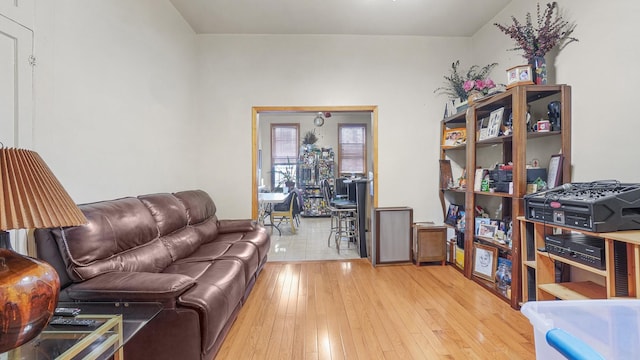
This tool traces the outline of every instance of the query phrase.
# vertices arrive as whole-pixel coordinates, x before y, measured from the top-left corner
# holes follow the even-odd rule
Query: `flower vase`
[[[544,57],[540,56],[535,56],[529,60],[529,63],[532,67],[533,77],[532,79],[535,85],[547,85],[547,75],[546,62]]]
[[[467,100],[463,101],[458,101],[458,99],[455,103],[456,114],[461,112],[466,111],[469,105]]]
[[[471,91],[473,92],[469,93],[468,98],[467,100],[469,105],[473,105],[475,101],[483,96],[483,95],[481,92],[477,91]]]

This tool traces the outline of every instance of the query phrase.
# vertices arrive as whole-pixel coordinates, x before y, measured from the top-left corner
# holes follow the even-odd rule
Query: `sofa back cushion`
[[[160,272],[173,262],[188,256],[192,253],[204,242],[212,241],[218,234],[216,211],[213,201],[205,191],[195,190],[174,194],[154,194],[103,201],[79,206],[89,222],[85,225],[63,229],[51,229],[50,232],[57,245],[69,276],[75,282],[85,280],[104,273],[116,271],[145,272]]]
[[[159,194],[156,194],[137,196],[147,208],[157,225],[159,236],[164,236],[172,233],[187,226],[187,213],[183,204],[179,199],[172,195],[167,193],[163,193]]]
[[[201,190],[192,190],[174,193],[174,196],[180,200],[186,208],[188,224],[197,234],[198,238],[204,243],[212,241],[218,236],[219,232],[218,223],[218,219],[216,215],[216,208],[215,204],[209,195],[205,192]]]
[[[84,225],[64,229],[64,238],[60,229],[51,230],[65,261],[69,275],[76,281],[85,280],[106,272],[119,271],[159,272],[171,263],[172,259],[167,249],[158,239],[158,227],[153,217],[147,208],[140,200],[131,197],[88,204],[78,205],[89,222]]]

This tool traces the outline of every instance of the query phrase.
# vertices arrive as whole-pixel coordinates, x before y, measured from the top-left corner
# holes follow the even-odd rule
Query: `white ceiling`
[[[197,34],[333,34],[378,35],[459,36],[471,36],[505,7],[512,0],[170,0]]]

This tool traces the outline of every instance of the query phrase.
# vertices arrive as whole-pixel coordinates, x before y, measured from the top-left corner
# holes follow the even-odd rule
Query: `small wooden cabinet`
[[[413,226],[413,234],[412,257],[417,266],[420,266],[422,262],[441,262],[442,265],[445,265],[447,254],[447,227],[442,225],[436,225],[432,223],[415,223]]]

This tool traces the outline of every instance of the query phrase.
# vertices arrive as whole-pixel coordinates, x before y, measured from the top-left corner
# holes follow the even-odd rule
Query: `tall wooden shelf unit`
[[[456,169],[456,173],[460,172],[462,168],[466,168],[466,143],[450,146],[441,144],[440,151],[440,160],[447,160],[451,162],[452,167]],[[443,211],[443,218],[446,218],[448,208],[448,204],[452,204],[464,205],[465,189],[461,188],[453,188],[449,189],[440,189],[439,197]],[[456,244],[449,248],[451,252],[450,257],[452,259],[451,264],[458,270],[464,273],[464,260],[458,262],[465,257],[458,256],[460,252],[464,254],[464,242],[459,248],[458,243],[464,240],[464,235],[456,227],[449,224],[444,225],[453,229],[456,240]],[[441,134],[444,134],[446,130],[453,129],[466,129],[466,112],[460,112],[441,121]]]
[[[527,188],[527,162],[531,160],[531,153],[536,153],[541,144],[538,139],[552,137],[551,141],[556,141],[563,157],[561,183],[570,182],[571,174],[571,87],[567,85],[519,85],[469,107],[464,115],[457,114],[442,121],[442,131],[448,128],[465,126],[467,135],[466,144],[461,147],[465,150],[463,165],[466,169],[466,180],[467,186],[464,190],[464,202],[466,227],[464,237],[464,275],[478,283],[510,304],[514,309],[518,309],[522,301],[521,265],[521,224],[517,219],[524,215],[524,198]],[[508,257],[512,263],[511,286],[511,296],[507,297],[497,290],[495,283],[473,275],[473,256],[474,242],[497,248],[501,257]],[[501,217],[512,219],[512,231],[511,246],[475,236],[475,207],[487,202],[499,203],[502,212]],[[488,162],[495,163],[513,163],[513,193],[474,191],[475,169]],[[530,106],[541,113],[548,103],[558,99],[561,103],[561,127],[560,131],[532,132],[527,121],[527,116]],[[512,134],[482,140],[478,140],[477,135],[480,120],[489,116],[491,112],[503,107],[505,116],[512,115]],[[456,197],[455,191],[441,189],[441,200],[445,213],[447,208],[446,202]],[[457,156],[449,154],[459,149],[441,145],[441,160]],[[548,167],[548,159],[540,158],[541,167]],[[530,120],[533,124],[537,119],[532,115]],[[494,155],[485,155],[486,148]]]

